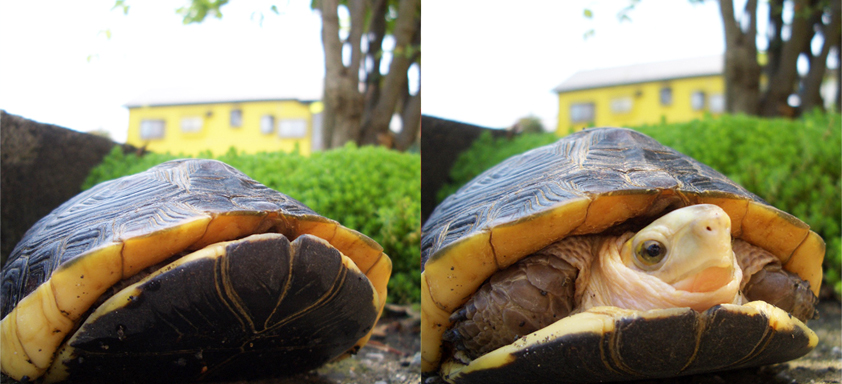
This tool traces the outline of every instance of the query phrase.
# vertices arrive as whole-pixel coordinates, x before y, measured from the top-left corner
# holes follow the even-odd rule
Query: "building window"
[[[203,124],[203,119],[200,117],[186,117],[181,119],[181,131],[187,133],[200,132],[202,128]]]
[[[140,124],[140,138],[143,140],[155,139],[159,139],[164,137],[165,124],[165,120],[142,120]]]
[[[672,105],[672,91],[671,87],[665,86],[667,87],[662,87],[660,91],[660,101],[661,105],[665,106],[669,106]]]
[[[694,111],[699,111],[705,109],[705,93],[702,91],[696,91],[691,94],[691,106]]]
[[[709,105],[710,112],[715,113],[721,113],[725,112],[725,99],[723,94],[711,94],[708,101]]]
[[[266,134],[271,134],[274,130],[275,121],[274,116],[270,115],[265,115],[261,117],[260,124],[260,129],[261,133]]]
[[[571,122],[575,123],[586,122],[593,122],[595,114],[595,110],[594,103],[590,103],[575,103],[571,105],[570,110],[570,118]]]
[[[283,137],[290,138],[294,138],[305,137],[307,133],[307,121],[304,119],[288,119],[279,121],[278,130],[278,136]]]
[[[233,128],[238,128],[242,126],[242,111],[239,109],[235,109],[230,111],[230,126]]]
[[[619,114],[627,113],[631,111],[633,105],[633,101],[631,97],[621,97],[617,98],[611,99],[610,106],[612,113]]]

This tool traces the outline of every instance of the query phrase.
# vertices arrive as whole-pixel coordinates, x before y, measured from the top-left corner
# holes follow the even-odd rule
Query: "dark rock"
[[[80,192],[80,187],[91,169],[100,163],[105,155],[117,144],[106,138],[74,131],[54,125],[44,124],[0,111],[0,202],[2,213],[2,225],[0,229],[0,254],[3,263],[26,231],[38,220],[67,200]],[[123,145],[124,151],[137,151],[133,146]]]
[[[487,131],[492,133],[495,137],[507,135],[507,131],[500,129],[492,129],[445,119],[424,115],[422,119],[421,149],[422,173],[421,210],[422,224],[436,206],[436,193],[449,179],[450,171],[459,154],[468,148],[479,136],[483,132]]]

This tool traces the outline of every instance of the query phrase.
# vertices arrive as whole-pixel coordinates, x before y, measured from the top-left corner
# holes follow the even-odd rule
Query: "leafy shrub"
[[[215,158],[232,166],[265,185],[295,198],[322,215],[338,221],[344,225],[368,235],[382,246],[393,262],[393,274],[389,284],[389,298],[390,302],[407,303],[420,301],[420,158],[418,154],[402,153],[381,148],[348,145],[342,148],[313,153],[308,158],[297,153],[272,152],[249,155],[231,150]],[[86,189],[100,182],[143,171],[153,166],[180,157],[168,154],[126,155],[116,148],[104,159],[102,164],[92,170],[82,188]],[[211,158],[211,153],[203,153],[198,157]]]
[[[842,243],[840,239],[842,204],[840,173],[842,154],[842,132],[839,113],[811,113],[798,120],[766,119],[741,115],[727,115],[715,118],[711,117],[684,123],[648,125],[635,128],[661,142],[712,167],[773,205],[802,219],[826,241],[825,275],[827,282],[833,286],[838,294],[842,294],[840,266],[842,262]],[[438,195],[441,200],[480,173],[510,156],[558,140],[552,134],[524,135],[514,140],[483,136],[468,150],[459,157],[451,172],[452,185],[444,186]]]
[[[460,153],[450,172],[451,183],[443,185],[436,194],[437,202],[441,202],[448,196],[454,193],[463,185],[477,176],[484,171],[510,157],[544,145],[558,141],[559,137],[551,133],[525,134],[519,135],[512,138],[495,138],[487,131],[481,134],[468,149]]]

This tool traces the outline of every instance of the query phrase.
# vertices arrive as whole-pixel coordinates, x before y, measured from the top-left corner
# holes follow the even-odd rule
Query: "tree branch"
[[[322,36],[325,53],[325,75],[323,104],[325,104],[324,127],[325,136],[324,138],[325,148],[331,148],[343,145],[348,141],[359,141],[360,137],[361,119],[363,106],[362,97],[358,89],[359,77],[358,73],[350,73],[342,62],[342,43],[339,38],[339,22],[337,12],[339,0],[322,0],[322,17],[323,21]]]
[[[742,34],[735,18],[733,4],[732,0],[720,0],[720,11],[724,25],[726,42],[726,46],[733,44],[738,36]]]
[[[359,71],[361,63],[361,40],[365,25],[365,21],[366,5],[364,0],[349,0],[348,5],[351,17],[351,28],[348,39],[351,47],[351,56],[349,68],[349,74],[358,84],[359,80]]]
[[[388,125],[395,110],[395,105],[402,88],[406,86],[407,78],[407,71],[410,65],[409,56],[412,41],[418,24],[416,20],[419,16],[419,0],[405,0],[400,2],[394,33],[396,42],[391,61],[389,71],[383,83],[381,95],[369,120],[363,123],[364,142],[376,142],[378,134],[383,133],[388,129]]]
[[[821,12],[818,18],[814,19],[816,24],[821,26],[821,32],[824,38],[822,49],[818,55],[811,57],[810,65],[810,69],[803,82],[802,90],[800,94],[802,112],[807,112],[817,107],[823,110],[824,108],[820,91],[822,81],[826,75],[827,65],[827,61],[831,48],[840,44],[840,33],[842,33],[842,16],[842,0],[832,0],[829,5],[828,12],[831,18],[829,24],[823,25],[821,21]]]
[[[326,70],[336,70],[340,68],[344,68],[342,61],[342,43],[339,38],[339,21],[337,12],[337,8],[339,4],[339,0],[322,0],[321,6],[322,20],[323,25],[322,32],[322,38],[325,55],[325,60]]]
[[[782,17],[783,5],[784,0],[770,0],[769,7],[770,7],[769,24],[773,31],[772,35],[769,39],[769,45],[767,51],[767,63],[764,70],[768,78],[778,70],[778,64],[783,44],[782,34],[783,26],[783,21]]]
[[[724,74],[726,89],[726,101],[728,113],[737,113],[756,114],[759,104],[758,100],[760,69],[757,59],[756,39],[747,37],[756,35],[755,23],[757,0],[749,0],[743,12],[752,18],[748,27],[748,31],[743,32],[735,17],[732,0],[720,0],[720,10],[725,32],[726,47],[724,69]]]
[[[757,29],[757,0],[749,0],[746,4],[744,9],[744,13],[742,17],[750,17],[750,20],[748,29],[745,33],[745,39],[748,41],[756,41]]]
[[[421,92],[419,88],[418,93],[414,96],[410,96],[405,102],[402,115],[401,114],[402,124],[402,129],[398,134],[395,141],[395,148],[402,151],[408,149],[415,141],[418,135],[420,129],[421,113]]]
[[[794,0],[794,15],[790,27],[790,38],[783,45],[778,63],[777,71],[769,74],[769,86],[762,100],[761,116],[793,115],[791,108],[787,103],[787,98],[796,89],[797,73],[797,60],[804,47],[810,43],[806,39],[810,32],[811,25],[805,13],[809,6],[807,0]]]
[[[385,17],[388,7],[386,0],[374,0],[371,9],[372,15],[368,30],[368,34],[369,42],[366,57],[371,60],[371,67],[366,67],[365,111],[364,109],[363,121],[368,121],[379,99],[380,93],[380,85],[382,77],[380,73],[380,69],[382,46],[383,39],[386,33],[386,21]]]

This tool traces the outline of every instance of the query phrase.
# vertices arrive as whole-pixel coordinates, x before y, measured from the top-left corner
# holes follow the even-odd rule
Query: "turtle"
[[[202,159],[179,159],[156,165],[147,171],[98,184],[61,205],[27,231],[2,269],[0,338],[2,373],[20,381],[131,382],[162,382],[240,380],[297,374],[357,352],[368,340],[385,304],[392,263],[380,245],[365,235],[322,216],[296,200],[259,183],[224,162]]]
[[[783,362],[808,354],[819,339],[804,323],[814,316],[826,243],[801,220],[774,207],[710,167],[639,132],[623,128],[591,128],[571,134],[553,143],[512,157],[481,174],[440,203],[422,226],[422,374],[430,380],[454,383],[529,382],[590,382],[664,378]]]

